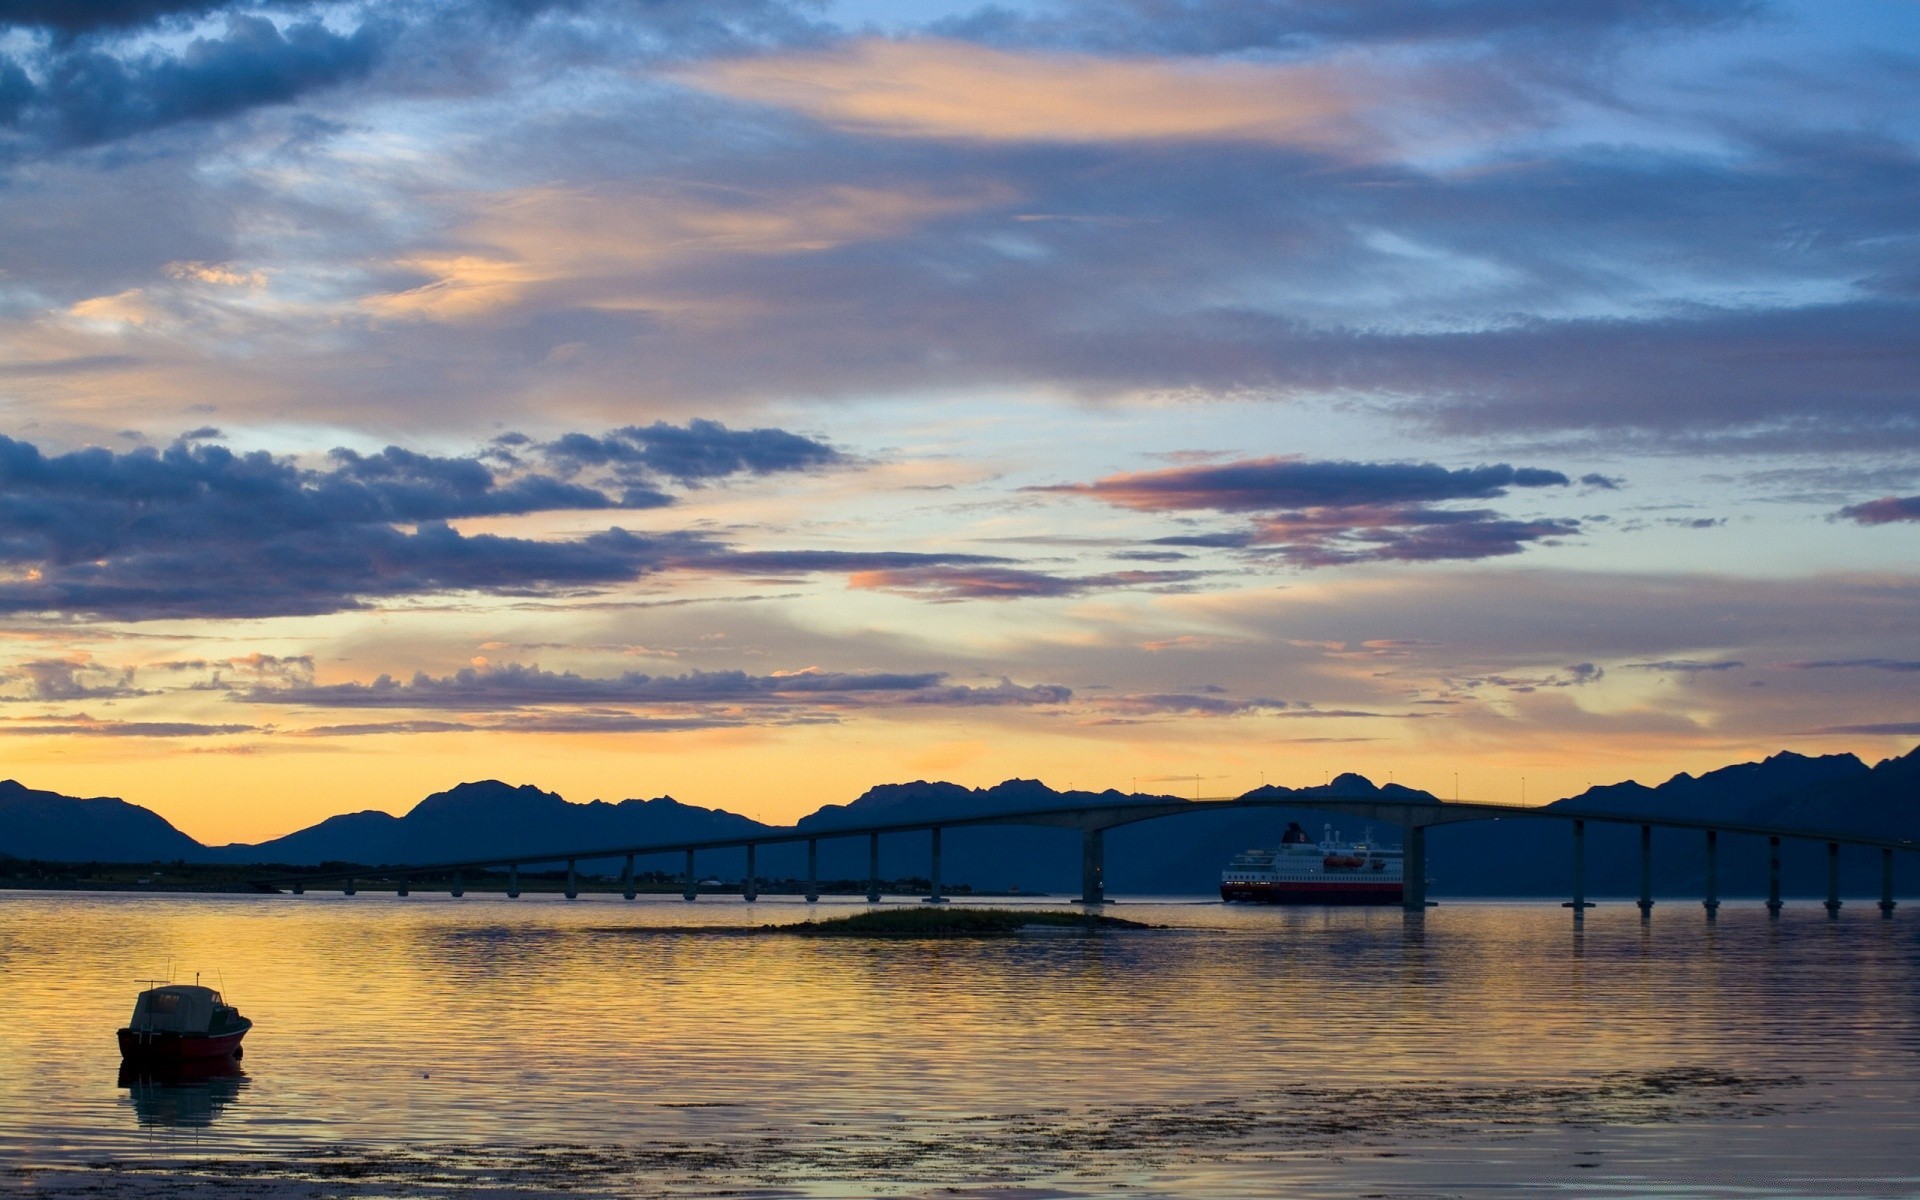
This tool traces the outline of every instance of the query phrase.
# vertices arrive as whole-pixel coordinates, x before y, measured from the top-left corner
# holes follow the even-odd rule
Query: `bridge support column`
[[[746,848],[746,867],[742,895],[745,902],[756,902],[758,898],[756,845],[750,844]]]
[[[805,898],[808,903],[817,903],[819,899],[818,877],[818,860],[817,839],[809,838],[807,844],[807,884]]]
[[[450,893],[453,898],[461,898],[464,894],[463,878],[461,872],[455,871],[453,878]]]
[[[1709,919],[1715,919],[1720,903],[1717,893],[1717,830],[1706,830],[1706,893],[1703,904]]]
[[[695,851],[689,848],[685,855],[685,867],[683,887],[683,900],[690,902],[695,901],[697,894],[698,880],[696,872]]]
[[[293,895],[299,896],[304,894],[304,887],[303,883],[296,881],[292,886],[291,890]]]
[[[511,899],[519,898],[521,892],[519,881],[519,869],[517,864],[511,864],[509,870],[507,897]]]
[[[1769,888],[1766,906],[1771,916],[1777,918],[1782,910],[1781,882],[1780,837],[1776,835],[1769,837]]]
[[[880,877],[880,844],[879,833],[869,834],[869,867],[867,899],[869,903],[877,903],[880,899],[881,882]]]
[[[1830,918],[1837,918],[1842,906],[1839,894],[1840,869],[1839,864],[1839,842],[1828,842],[1828,892],[1825,906]]]
[[[1637,905],[1644,919],[1649,918],[1654,904],[1652,893],[1652,825],[1643,823],[1640,827],[1640,891]]]
[[[1083,832],[1082,889],[1079,902],[1083,904],[1101,904],[1105,902],[1104,891],[1104,860],[1103,829],[1089,829]]]
[[[1562,906],[1572,908],[1576,918],[1582,917],[1585,909],[1594,906],[1585,899],[1586,887],[1584,846],[1585,834],[1585,821],[1576,818],[1573,822],[1573,899]]]
[[[575,859],[567,859],[565,898],[569,900],[577,899],[578,891],[577,880],[576,863]]]
[[[941,890],[941,855],[942,829],[936,826],[930,830],[930,875],[931,893],[923,902],[937,904],[946,902]]]
[[[622,875],[622,893],[624,899],[630,901],[635,898],[636,890],[636,885],[634,863],[634,855],[628,854],[625,859]]]
[[[400,876],[397,888],[396,895],[403,898],[409,896],[409,881],[407,876],[403,874]]]
[[[343,884],[343,895],[350,896],[355,895],[355,881],[351,878],[347,878]]]
[[[1426,893],[1427,874],[1426,853],[1426,827],[1417,825],[1409,825],[1404,828],[1403,843],[1403,909],[1409,912],[1423,912],[1427,906]]]
[[[1881,850],[1881,896],[1879,908],[1883,918],[1891,918],[1896,906],[1894,894],[1893,851],[1890,847]]]

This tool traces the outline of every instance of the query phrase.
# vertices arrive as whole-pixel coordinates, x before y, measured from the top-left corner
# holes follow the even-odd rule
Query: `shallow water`
[[[0,1074],[0,1186],[44,1194],[528,1195],[1399,1196],[1920,1196],[1920,947],[1915,914],[1791,907],[1776,923],[1758,906],[1728,905],[1710,925],[1695,905],[1662,905],[1646,925],[1630,904],[1598,908],[1579,925],[1554,904],[1449,904],[1409,919],[1396,910],[1281,909],[1135,901],[1111,911],[1171,928],[1090,936],[1056,932],[999,939],[879,940],[713,937],[683,928],[803,921],[810,907],[790,900],[582,898],[202,897],[0,893],[0,961],[10,996]],[[176,1087],[119,1079],[114,1038],[139,986],[170,968],[175,981],[201,975],[256,1021],[240,1076]],[[827,915],[866,907],[844,900],[813,906]]]

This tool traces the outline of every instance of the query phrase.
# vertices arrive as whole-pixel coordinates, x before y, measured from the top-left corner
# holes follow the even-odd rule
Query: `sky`
[[[882,783],[924,778],[1214,796],[1352,771],[1470,799],[1536,803],[1628,777],[1651,781],[1782,751],[1893,756],[1920,738],[1920,2],[1611,0],[1545,6],[1502,0],[1073,0],[910,4],[757,0],[0,0],[0,774],[68,794],[124,796],[207,842],[263,839],[347,810],[399,810],[464,779],[534,783],[577,800],[662,796],[782,822]]]

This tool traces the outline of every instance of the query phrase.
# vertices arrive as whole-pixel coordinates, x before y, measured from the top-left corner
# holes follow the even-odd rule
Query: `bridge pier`
[[[629,853],[625,858],[621,880],[623,899],[630,901],[635,900],[635,871],[634,866],[635,856]]]
[[[758,898],[756,858],[756,845],[749,843],[746,848],[746,869],[742,893],[744,902],[756,902]]]
[[[683,887],[683,900],[690,902],[695,901],[697,894],[698,881],[696,870],[695,851],[690,848],[685,851],[685,869]]]
[[[1879,908],[1883,918],[1891,918],[1896,906],[1894,893],[1893,852],[1891,848],[1881,848],[1881,896]]]
[[[576,866],[576,860],[569,858],[567,862],[567,868],[565,894],[565,898],[569,900],[577,899],[578,892]]]
[[[353,879],[350,877],[343,881],[343,895],[352,897],[355,893],[355,885]]]
[[[942,829],[936,825],[930,832],[930,874],[931,894],[922,902],[936,904],[945,903],[941,885],[941,853]]]
[[[1426,827],[1417,825],[1404,826],[1403,843],[1403,910],[1410,912],[1423,912],[1427,906],[1426,893],[1427,874],[1426,857]]]
[[[1716,918],[1720,903],[1717,893],[1717,831],[1709,829],[1706,833],[1706,894],[1703,904],[1709,920]]]
[[[869,837],[869,867],[867,899],[869,903],[877,903],[880,899],[880,838],[878,833],[871,833]]]
[[[1640,828],[1640,886],[1637,904],[1644,920],[1649,918],[1655,903],[1652,894],[1652,825],[1642,824]]]
[[[453,898],[461,898],[464,894],[463,879],[462,872],[455,870],[453,877],[452,884],[450,893]]]
[[[304,884],[299,881],[295,881],[292,886],[291,890],[292,894],[298,896],[304,894]]]
[[[1842,906],[1839,891],[1840,870],[1839,865],[1839,842],[1828,842],[1828,893],[1825,906],[1830,918],[1837,918]]]
[[[1585,899],[1586,886],[1584,845],[1585,837],[1585,822],[1579,818],[1572,821],[1573,829],[1573,899],[1562,906],[1572,908],[1576,918],[1583,917],[1585,909],[1594,906]]]
[[[1778,835],[1769,836],[1769,888],[1766,906],[1771,917],[1778,917],[1782,909],[1781,890],[1781,873],[1780,840]]]
[[[1079,902],[1083,904],[1104,904],[1104,860],[1103,829],[1088,829],[1083,832],[1082,887]]]
[[[507,895],[508,899],[514,899],[519,897],[521,893],[519,882],[519,871],[518,864],[511,864],[509,870],[509,875]]]
[[[809,903],[817,903],[819,899],[819,891],[817,879],[818,863],[817,838],[809,838],[807,842],[807,883],[805,899]]]
[[[409,896],[408,878],[404,873],[399,878],[396,895],[403,898]]]

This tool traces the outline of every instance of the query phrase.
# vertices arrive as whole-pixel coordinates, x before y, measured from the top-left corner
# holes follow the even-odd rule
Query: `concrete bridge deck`
[[[518,872],[524,866],[565,862],[568,871],[566,896],[576,898],[578,861],[624,858],[623,895],[634,898],[634,859],[644,856],[685,853],[685,899],[697,897],[696,855],[706,850],[745,849],[748,857],[743,894],[748,901],[758,898],[754,856],[759,846],[807,843],[808,901],[818,900],[817,845],[822,839],[869,838],[869,901],[879,900],[879,846],[882,835],[923,832],[930,835],[930,902],[942,902],[941,839],[945,828],[1020,825],[1074,829],[1082,831],[1082,891],[1078,903],[1104,902],[1104,831],[1124,825],[1185,815],[1280,808],[1322,811],[1400,825],[1404,832],[1404,907],[1413,912],[1426,908],[1426,829],[1434,825],[1507,818],[1567,820],[1573,829],[1573,895],[1568,905],[1577,917],[1590,905],[1585,896],[1584,835],[1587,821],[1635,825],[1641,828],[1641,911],[1651,911],[1651,832],[1656,828],[1704,831],[1707,862],[1706,911],[1717,911],[1717,842],[1721,832],[1765,836],[1771,847],[1769,910],[1780,910],[1779,845],[1782,839],[1814,840],[1828,844],[1828,912],[1838,914],[1838,852],[1841,845],[1869,846],[1882,850],[1882,914],[1892,915],[1892,853],[1920,849],[1913,840],[1876,838],[1853,833],[1656,814],[1600,812],[1488,803],[1357,796],[1295,796],[1132,801],[945,816],[897,822],[828,824],[736,836],[625,845],[545,849],[507,856],[382,867],[382,875],[399,875],[399,894],[406,895],[411,875],[453,875],[453,895],[462,894],[461,872],[507,867],[510,898],[519,895]],[[338,883],[351,895],[357,871],[303,873],[260,882],[266,886],[290,886],[296,894],[315,884]]]

